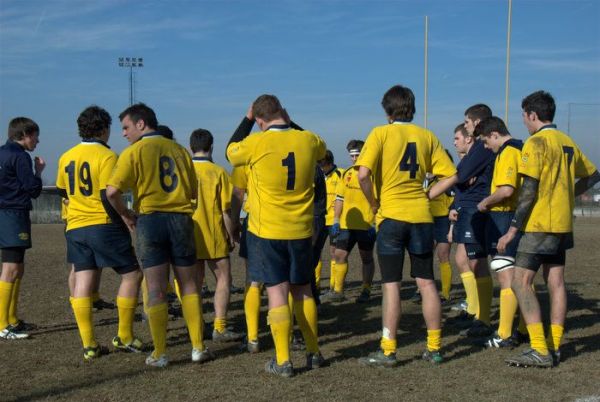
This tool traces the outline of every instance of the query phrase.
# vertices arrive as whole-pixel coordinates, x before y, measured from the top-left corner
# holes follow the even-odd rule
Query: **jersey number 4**
[[[86,197],[92,195],[93,191],[93,184],[92,182],[90,166],[88,162],[84,162],[81,166],[79,170],[79,180],[81,184],[79,187],[80,193]],[[75,161],[71,161],[65,168],[65,172],[68,174],[69,186],[69,194],[74,196],[75,192],[75,169],[76,171]]]
[[[288,169],[286,190],[294,190],[295,184],[295,173],[296,175],[295,168],[296,170],[295,163],[295,156],[294,152],[290,152],[285,159],[282,159],[282,166],[287,167]]]
[[[175,172],[175,164],[174,160],[170,157],[166,156],[161,156],[159,159],[159,166],[160,184],[163,190],[168,193],[173,192],[176,188],[178,184],[178,177]]]
[[[415,142],[408,142],[405,152],[400,162],[399,169],[401,171],[406,171],[410,172],[410,178],[412,179],[416,178],[416,174],[419,169],[419,165],[417,162],[417,148]]]

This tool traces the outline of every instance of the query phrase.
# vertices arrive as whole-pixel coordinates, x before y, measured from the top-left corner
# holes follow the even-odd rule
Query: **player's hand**
[[[35,173],[37,176],[41,175],[41,174],[44,169],[46,165],[46,163],[42,157],[37,156],[35,157],[34,158],[34,167]]]
[[[247,110],[246,117],[247,118],[251,121],[254,121],[253,108],[253,103],[251,103]]]
[[[486,212],[488,211],[487,204],[484,198],[477,206],[477,210],[478,208],[479,212]]]
[[[380,207],[380,205],[378,201],[376,199],[375,204],[371,205],[372,214],[377,215],[378,211]]]
[[[508,245],[514,238],[516,233],[511,228],[508,232],[499,239],[496,248],[498,252],[498,254],[504,254]]]
[[[477,178],[478,177],[472,177],[468,182],[469,186],[471,186],[476,182]]]
[[[448,219],[452,222],[456,222],[458,218],[458,211],[454,209],[453,209],[449,211]]]
[[[239,243],[240,242],[241,234],[241,225],[239,221],[240,220],[234,220],[232,230],[232,236],[231,240],[235,243]]]
[[[137,217],[128,210],[125,215],[121,215],[121,217],[128,229],[132,234],[133,232],[134,234],[137,221]]]
[[[336,238],[340,233],[340,224],[338,223],[334,223],[330,228],[330,235],[332,238]]]

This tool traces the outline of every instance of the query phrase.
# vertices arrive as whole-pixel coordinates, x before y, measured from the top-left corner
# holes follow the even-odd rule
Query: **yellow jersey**
[[[231,187],[229,176],[224,168],[213,163],[209,158],[201,157],[192,157],[198,185],[197,206],[192,217],[194,221],[197,259],[214,259],[226,257],[229,253],[229,243],[224,221],[223,214],[230,209],[231,199]]]
[[[358,166],[353,166],[345,170],[337,185],[336,192],[336,200],[343,201],[343,207],[340,219],[340,229],[363,230],[367,230],[371,228],[375,221],[375,217],[369,203],[361,189],[358,179]]]
[[[369,135],[355,165],[366,167],[371,170],[374,185],[377,191],[376,196],[380,204],[377,220],[388,218],[413,223],[432,223],[433,219],[430,209],[429,201],[422,187],[427,171],[441,179],[456,174],[456,168],[435,135],[430,131],[411,123],[395,122],[374,128]]]
[[[231,174],[231,180],[232,186],[240,189],[247,190],[248,186],[248,171],[247,166],[241,166],[237,167],[234,167]],[[242,209],[247,213],[249,212],[249,195],[246,190],[246,194],[245,200],[243,203]]]
[[[277,125],[262,132],[252,134],[241,141],[231,143],[227,149],[227,157],[233,166],[248,166],[249,172],[248,184],[249,210],[249,223],[248,230],[255,235],[266,239],[281,240],[304,239],[312,236],[314,185],[314,178],[316,161],[325,157],[326,143],[314,133]]]
[[[449,214],[449,210],[454,200],[454,197],[446,194],[447,193],[442,193],[440,196],[430,201],[430,207],[431,213],[433,217],[447,217]]]
[[[574,205],[574,189],[576,177],[588,177],[596,171],[596,167],[589,161],[570,137],[560,131],[553,125],[548,125],[543,127],[526,140],[523,147],[519,173],[531,177],[539,181],[537,197],[530,215],[525,224],[523,231],[527,232],[568,233],[573,231],[572,216]]]
[[[107,182],[117,161],[117,155],[101,140],[86,140],[63,153],[59,160],[56,182],[57,188],[65,190],[69,199],[69,204],[68,208],[63,204],[67,226],[67,231],[93,225],[106,224],[111,222],[102,204],[100,192],[106,189]]]
[[[511,196],[499,203],[493,205],[490,209],[491,212],[512,212],[516,210],[518,193],[522,180],[519,174],[519,165],[521,158],[521,149],[523,145],[520,140],[510,139],[500,148],[495,160],[494,168],[491,185],[490,194],[492,194],[501,186],[512,186],[515,190]]]
[[[338,183],[341,179],[344,169],[338,167],[334,165],[334,167],[330,171],[325,174],[326,191],[327,195],[326,200],[326,226],[330,226],[333,224],[334,216],[334,208],[336,196],[336,191]]]
[[[191,200],[195,198],[197,190],[197,183],[191,158],[186,149],[174,141],[166,138],[156,133],[150,133],[142,136],[139,140],[125,149],[120,156],[108,184],[124,192],[131,189],[133,194],[134,202],[134,210],[141,214],[147,214],[155,212],[193,213]]]

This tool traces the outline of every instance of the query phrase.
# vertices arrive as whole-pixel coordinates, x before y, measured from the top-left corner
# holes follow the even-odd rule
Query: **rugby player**
[[[34,151],[39,141],[40,128],[35,121],[25,117],[18,117],[11,120],[8,127],[8,140],[0,149],[0,224],[2,228],[0,235],[0,245],[2,261],[2,271],[0,275],[0,338],[11,340],[24,339],[30,336],[25,332],[33,328],[32,324],[27,324],[18,318],[17,309],[21,282],[24,274],[24,258],[26,249],[31,248],[31,225],[29,212],[32,208],[31,199],[37,198],[42,190],[41,174],[45,167],[45,161],[40,157],[34,157],[34,170],[32,171],[32,161],[28,152]]]
[[[117,299],[119,318],[118,335],[111,341],[118,350],[140,353],[143,346],[142,342],[133,336],[133,322],[138,299],[138,292],[142,277],[133,249],[129,232],[119,216],[110,205],[106,197],[106,184],[117,161],[117,155],[107,144],[110,134],[111,117],[107,111],[97,106],[90,106],[82,111],[77,120],[79,132],[82,142],[65,152],[59,159],[56,185],[60,195],[69,200],[66,219],[67,262],[73,265],[74,277],[71,304],[82,340],[84,360],[90,360],[100,357],[106,350],[98,344],[95,337],[93,323],[93,294],[97,291],[101,267],[111,267],[122,277]]]
[[[148,293],[148,306],[146,310],[155,350],[146,358],[146,364],[155,367],[165,367],[169,364],[166,352],[166,342],[168,311],[166,296],[169,276],[169,264],[173,265],[175,277],[180,287],[183,315],[186,322],[192,346],[191,360],[195,362],[211,361],[215,356],[203,345],[203,322],[197,278],[196,255],[191,201],[197,194],[197,183],[191,157],[184,147],[156,132],[157,120],[154,111],[144,104],[139,103],[129,107],[119,115],[124,136],[131,144],[120,155],[112,175],[107,184],[107,198],[131,231],[136,233],[136,251],[142,266]],[[133,192],[135,216],[125,207],[121,194],[129,189]]]
[[[358,360],[362,364],[376,366],[390,367],[397,364],[396,351],[396,336],[401,309],[400,294],[404,256],[407,248],[411,261],[411,276],[415,278],[422,297],[422,309],[427,329],[427,347],[421,358],[435,364],[444,361],[440,352],[441,342],[441,305],[433,274],[433,218],[430,211],[428,198],[435,198],[450,188],[456,169],[437,138],[432,132],[411,123],[415,112],[415,100],[413,92],[407,87],[395,85],[383,95],[382,104],[389,124],[374,128],[369,135],[357,161],[360,186],[378,220],[377,251],[382,278],[383,299],[382,303],[383,331],[379,350]],[[426,194],[422,189],[427,171],[440,179]]]
[[[325,153],[325,144],[316,134],[291,128],[289,120],[278,99],[272,95],[262,95],[253,102],[250,121],[254,120],[262,131],[248,136],[236,131],[232,137],[227,149],[227,157],[233,166],[249,166],[248,188],[250,200],[247,237],[248,253],[248,268],[251,280],[264,283],[267,288],[269,303],[268,319],[276,350],[276,357],[266,364],[266,372],[289,378],[294,374],[289,352],[291,319],[287,296],[291,291],[294,301],[293,305],[294,313],[306,343],[308,368],[318,368],[325,362],[318,348],[317,327],[317,308],[310,288],[311,272],[311,244],[313,213],[314,179],[316,161],[323,158]]]
[[[600,181],[600,174],[571,138],[559,130],[553,123],[556,107],[553,97],[546,91],[537,91],[525,97],[521,104],[524,124],[531,136],[524,142],[519,170],[523,178],[515,212],[508,232],[498,240],[497,251],[504,254],[521,230],[523,233],[518,245],[512,286],[529,333],[531,348],[518,355],[505,360],[509,365],[524,366],[551,367],[560,363],[560,345],[562,340],[567,306],[567,296],[564,281],[566,250],[573,247],[573,217],[574,199]],[[539,302],[532,287],[533,281],[541,265],[550,295],[550,325],[547,339],[545,338]]]

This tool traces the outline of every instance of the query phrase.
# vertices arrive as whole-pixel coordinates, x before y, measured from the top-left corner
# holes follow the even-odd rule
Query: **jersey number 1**
[[[285,159],[282,160],[282,166],[287,167],[288,169],[286,190],[294,190],[295,184],[295,156],[294,152],[290,152]]]
[[[399,167],[400,171],[410,171],[410,178],[412,179],[416,178],[416,174],[419,169],[419,165],[417,162],[417,148],[415,142],[408,142],[405,152],[400,162]]]

